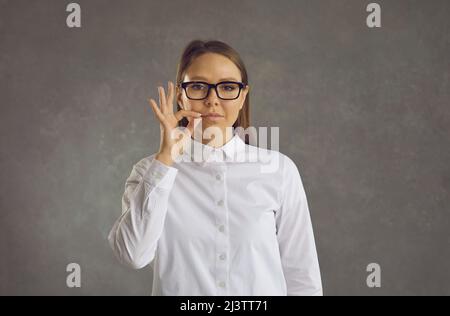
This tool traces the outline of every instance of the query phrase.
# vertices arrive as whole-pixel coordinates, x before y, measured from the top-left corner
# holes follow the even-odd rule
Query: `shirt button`
[[[218,285],[220,286],[218,287],[224,288],[226,285],[226,283],[222,281],[221,282],[220,281]]]
[[[218,174],[217,173],[216,178],[219,182],[221,180],[221,176],[222,175]]]
[[[224,225],[220,225],[218,229],[219,229],[220,232],[224,232],[225,228]]]
[[[227,254],[223,253],[218,257],[222,260],[225,260],[226,259],[226,255]]]
[[[220,200],[216,203],[220,206],[222,206],[224,204],[223,200]]]

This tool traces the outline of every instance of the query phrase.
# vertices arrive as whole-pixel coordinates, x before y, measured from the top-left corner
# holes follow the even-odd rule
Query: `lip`
[[[217,113],[209,113],[207,114],[202,114],[202,117],[222,117],[224,116]]]
[[[223,115],[210,113],[211,114],[204,114],[203,113],[202,118],[212,121],[219,121],[223,119],[224,117]]]

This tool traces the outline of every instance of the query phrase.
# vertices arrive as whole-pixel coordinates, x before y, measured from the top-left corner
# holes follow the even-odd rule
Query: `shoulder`
[[[282,156],[282,161],[284,172],[288,174],[292,174],[299,173],[298,167],[296,162],[286,154],[281,154]]]
[[[154,153],[152,154],[144,157],[140,159],[136,162],[134,163],[133,168],[138,174],[144,174],[146,170],[148,170],[153,160],[156,155],[156,153]]]
[[[274,172],[279,172],[283,176],[298,173],[298,168],[296,163],[292,158],[285,154],[277,150],[273,149],[267,149],[248,144],[246,144],[246,151],[249,155],[252,161],[257,161],[264,165],[268,167],[271,166],[270,169]]]

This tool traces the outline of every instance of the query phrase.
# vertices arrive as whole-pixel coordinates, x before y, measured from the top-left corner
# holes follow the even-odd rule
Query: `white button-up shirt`
[[[267,296],[290,295],[322,295],[321,277],[307,200],[298,169],[291,159],[278,151],[263,149],[246,143],[235,133],[231,140],[221,147],[215,148],[192,139],[182,154],[171,167],[153,158],[156,154],[144,158],[135,164],[125,184],[125,191],[122,198],[122,214],[115,223],[108,237],[112,249],[121,262],[138,270],[150,264],[153,270],[153,282],[152,295],[250,295]]]

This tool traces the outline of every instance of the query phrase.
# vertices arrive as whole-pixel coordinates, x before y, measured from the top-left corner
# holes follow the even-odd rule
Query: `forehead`
[[[206,53],[196,58],[188,68],[185,75],[185,81],[197,80],[201,80],[213,83],[215,82],[227,80],[237,81],[241,81],[241,74],[239,68],[228,58],[222,55],[213,53]]]

